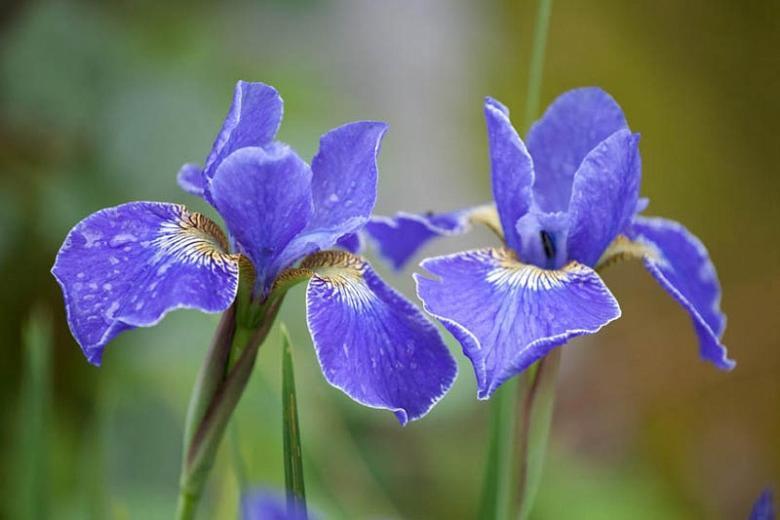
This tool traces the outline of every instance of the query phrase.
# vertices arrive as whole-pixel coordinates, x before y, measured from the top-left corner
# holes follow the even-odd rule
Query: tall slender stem
[[[525,111],[524,128],[527,131],[537,116],[539,108],[543,69],[547,38],[552,5],[552,0],[540,0],[535,25],[529,72]]]
[[[554,385],[560,352],[553,351],[550,362],[545,358],[515,378],[506,382],[491,399],[491,437],[480,514],[481,519],[502,519],[524,517],[530,509],[544,454],[554,398]],[[540,0],[535,23],[529,70],[527,93],[523,126],[526,131],[538,115],[546,43],[553,0]]]

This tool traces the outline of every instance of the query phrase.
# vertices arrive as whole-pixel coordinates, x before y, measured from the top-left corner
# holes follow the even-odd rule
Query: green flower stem
[[[258,326],[251,328],[236,322],[237,311],[234,307],[226,311],[218,328],[212,346],[202,368],[192,395],[185,425],[185,450],[180,482],[180,492],[177,516],[178,520],[188,520],[194,517],[208,475],[213,465],[218,447],[230,418],[245,388],[251,374],[259,348],[269,333],[284,296],[280,294],[271,296],[263,306],[258,308]]]
[[[185,423],[183,460],[179,485],[179,496],[176,518],[180,520],[190,520],[194,518],[209,473],[225,430],[251,375],[258,351],[271,329],[287,291],[294,286],[311,278],[312,272],[305,269],[291,269],[280,275],[270,294],[261,304],[251,300],[255,278],[252,266],[242,261],[237,300],[223,315],[193,389]]]
[[[497,390],[490,400],[490,437],[488,457],[485,473],[479,519],[505,519],[511,516],[509,509],[515,501],[511,496],[514,492],[511,476],[516,473],[515,469],[516,463],[514,437],[517,400],[517,389],[519,381],[526,374],[522,374],[509,380]]]
[[[561,355],[561,351],[558,347],[536,364],[536,370],[521,382],[521,407],[517,435],[518,479],[516,489],[519,508],[519,519],[527,519],[531,511],[541,477],[546,451],[554,406],[556,382]]]
[[[491,425],[490,442],[480,514],[481,519],[505,519],[526,518],[531,509],[535,493],[541,474],[554,402],[555,384],[560,353],[557,349],[518,376],[506,382],[492,397],[490,408]],[[526,131],[538,114],[542,80],[545,50],[552,4],[552,0],[540,0],[536,18],[529,70],[524,125]]]

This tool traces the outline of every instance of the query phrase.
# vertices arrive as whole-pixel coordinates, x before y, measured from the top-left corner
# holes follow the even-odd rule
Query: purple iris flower
[[[749,518],[749,520],[775,520],[775,514],[773,504],[773,495],[771,489],[765,489],[753,505]]]
[[[502,383],[575,336],[594,333],[621,315],[618,303],[595,270],[625,256],[641,256],[652,276],[688,311],[699,339],[701,357],[725,370],[735,367],[720,340],[726,320],[720,309],[720,286],[712,263],[702,243],[681,225],[670,220],[640,216],[648,201],[639,197],[641,170],[638,134],[632,133],[618,104],[604,90],[583,87],[561,95],[532,127],[523,143],[510,122],[508,109],[494,99],[486,98],[485,107],[495,205],[430,216],[401,214],[393,218],[374,218],[363,231],[395,268],[402,266],[418,248],[433,237],[466,232],[471,222],[484,222],[497,231],[504,241],[504,247],[469,251],[424,260],[420,265],[437,277],[433,279],[415,274],[419,296],[427,310],[459,340],[476,373],[479,398],[488,398]]]
[[[274,140],[282,117],[282,99],[274,88],[263,84],[238,82],[231,107],[203,168],[188,163],[180,170],[178,180],[183,189],[202,197],[214,207],[228,229],[227,235],[212,221],[177,204],[154,202],[133,202],[96,212],[75,225],[63,243],[52,270],[63,291],[70,330],[89,361],[99,366],[106,344],[124,330],[155,325],[171,310],[188,307],[211,313],[225,311],[238,296],[240,263],[242,286],[250,279],[252,301],[261,303],[293,274],[309,278],[306,295],[307,321],[325,379],[362,405],[393,410],[401,423],[421,417],[448,391],[456,375],[456,365],[435,327],[419,309],[381,280],[366,261],[347,252],[351,238],[367,223],[376,199],[377,157],[386,123],[366,121],[347,124],[325,133],[310,166],[288,146]]]

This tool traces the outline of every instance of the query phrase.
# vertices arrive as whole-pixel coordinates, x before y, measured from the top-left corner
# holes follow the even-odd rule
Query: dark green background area
[[[379,212],[445,210],[484,202],[490,191],[481,103],[485,94],[500,98],[521,120],[535,3],[508,1],[279,1],[269,2],[40,1],[2,3],[0,11],[0,403],[0,518],[171,518],[175,502],[182,425],[189,392],[217,318],[189,311],[174,312],[155,328],[127,332],[108,347],[102,368],[89,367],[68,331],[59,289],[48,271],[67,229],[92,211],[131,200],[166,200],[210,213],[204,205],[178,190],[174,177],[180,164],[204,159],[239,79],[270,82],[286,100],[281,136],[309,160],[323,131],[353,119],[381,119],[390,122],[380,162]],[[643,194],[652,200],[647,213],[681,220],[707,244],[720,273],[728,322],[725,340],[739,367],[725,374],[698,360],[694,334],[685,315],[635,262],[612,267],[604,277],[622,304],[623,317],[595,337],[576,339],[565,347],[550,455],[534,519],[633,519],[744,518],[763,486],[780,484],[780,232],[779,2],[554,1],[542,96],[543,105],[568,88],[595,84],[608,90],[623,107],[633,130],[642,133]],[[301,288],[289,296],[282,313],[294,345],[308,493],[312,506],[329,518],[472,518],[476,512],[487,436],[487,405],[476,400],[474,377],[452,338],[446,337],[462,368],[454,389],[426,419],[401,429],[390,413],[360,408],[323,381],[305,325]],[[275,329],[259,356],[256,370],[210,482],[202,518],[234,518],[239,492],[229,443],[233,441],[254,485],[281,488],[280,335]],[[489,234],[479,233],[428,247],[427,255],[492,244]],[[386,278],[413,298],[412,269]]]

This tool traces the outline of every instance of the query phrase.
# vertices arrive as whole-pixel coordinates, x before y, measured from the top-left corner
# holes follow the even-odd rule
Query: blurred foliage
[[[175,504],[181,431],[189,391],[217,318],[187,311],[175,312],[156,328],[131,331],[110,344],[103,368],[89,367],[68,332],[58,287],[47,271],[68,228],[92,211],[129,200],[176,200],[208,213],[210,208],[178,191],[174,178],[180,163],[203,159],[225,112],[237,78],[275,84],[287,101],[281,137],[310,158],[321,132],[351,119],[383,119],[392,123],[380,163],[380,211],[446,209],[482,202],[490,194],[480,98],[491,94],[522,114],[534,1],[362,2],[355,0],[193,3],[189,2],[41,0],[0,4],[0,319],[3,361],[0,365],[0,516],[36,517],[32,508],[48,506],[56,518],[170,518]],[[623,106],[633,129],[642,132],[645,195],[651,198],[650,212],[683,221],[706,242],[719,269],[729,321],[726,341],[740,365],[727,375],[699,362],[687,318],[636,264],[619,265],[605,275],[623,305],[623,318],[595,338],[574,341],[565,350],[550,462],[542,482],[536,518],[740,518],[763,486],[780,482],[780,335],[775,324],[780,298],[780,175],[780,134],[778,1],[555,1],[542,96],[543,105],[571,87],[596,83],[611,92]],[[360,408],[323,382],[303,320],[303,294],[299,291],[289,296],[283,314],[296,349],[296,377],[309,504],[328,518],[469,518],[475,516],[485,453],[486,405],[475,400],[473,375],[452,341],[462,366],[452,393],[425,420],[400,429],[391,414]],[[235,418],[237,446],[251,484],[282,488],[280,337],[274,332],[261,351],[256,371]],[[202,517],[234,517],[239,489],[228,446],[219,456]],[[482,245],[486,234],[431,246],[429,254]],[[405,276],[391,278],[410,295],[412,284]]]

